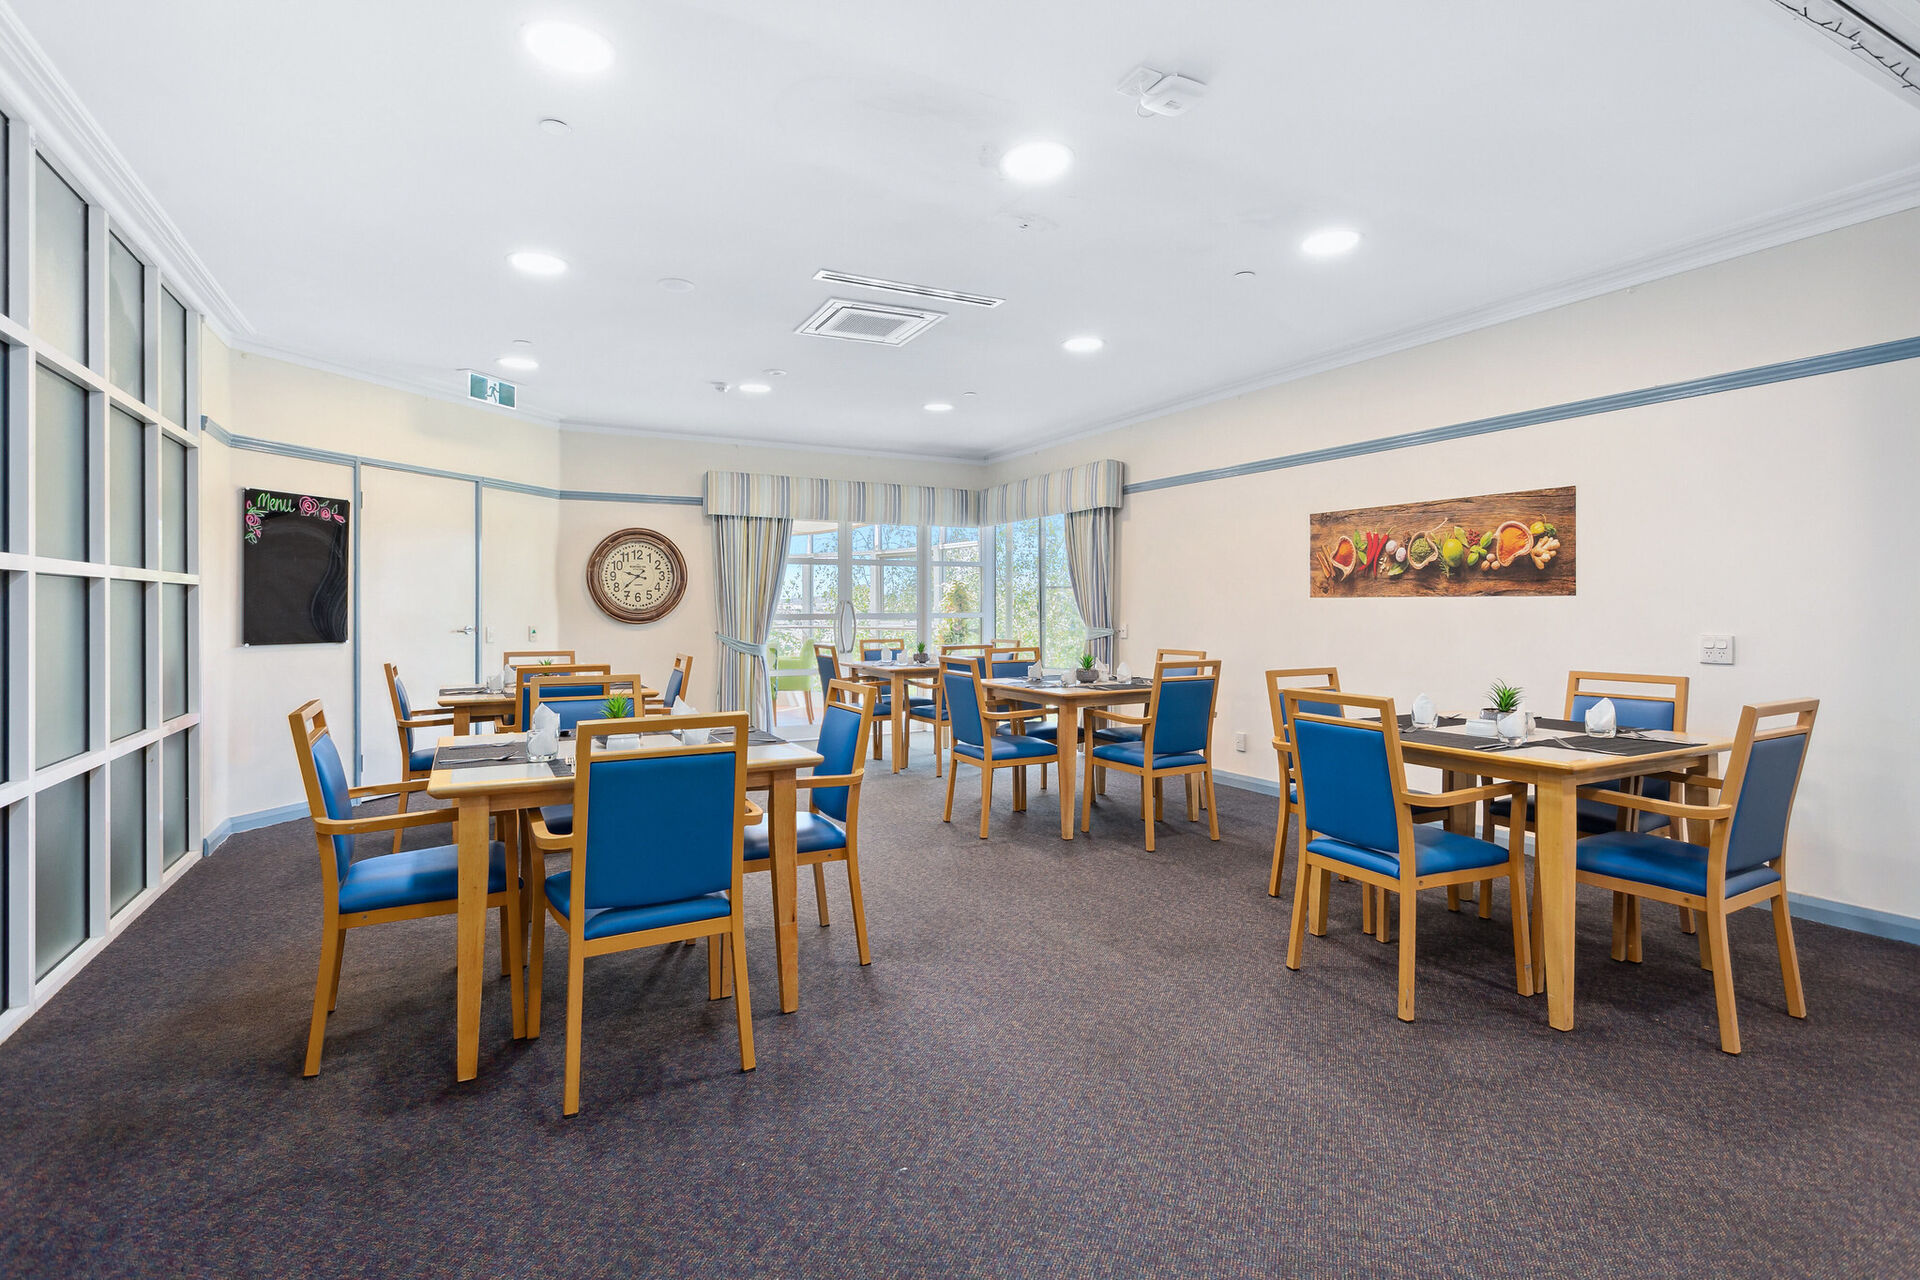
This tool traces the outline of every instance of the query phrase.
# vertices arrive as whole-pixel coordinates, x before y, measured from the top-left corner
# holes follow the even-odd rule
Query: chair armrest
[[[396,721],[398,726],[409,729],[452,726],[455,722],[453,715],[450,713],[443,715],[416,716]]]
[[[1153,722],[1149,717],[1132,715],[1106,709],[1093,708],[1086,713],[1091,718],[1145,727]]]
[[[1642,780],[1651,779],[1665,781],[1675,785],[1709,788],[1719,788],[1723,786],[1725,779],[1707,774],[1686,774],[1668,771],[1654,774],[1642,775]]]
[[[396,794],[403,792],[419,792],[424,790],[429,780],[425,778],[416,778],[397,783],[377,784],[369,784],[356,787],[350,787],[348,793],[351,798],[357,798]]]
[[[530,832],[534,846],[541,852],[563,852],[571,849],[572,835],[557,835],[551,832],[543,818],[535,816],[530,819]]]
[[[1520,800],[1526,789],[1525,783],[1498,783],[1481,786],[1428,794],[1409,794],[1402,802],[1414,808],[1444,808],[1504,797]]]
[[[751,820],[745,825],[757,825],[764,817],[764,810],[757,804],[749,800],[743,800],[743,808],[741,816]]]
[[[323,835],[358,835],[453,823],[458,816],[456,809],[449,807],[424,810],[414,810],[406,813],[339,820],[328,818],[312,818],[316,832]]]
[[[796,786],[800,789],[823,787],[857,787],[862,784],[864,773],[841,775],[815,775],[796,779]]]
[[[1719,820],[1729,817],[1733,810],[1730,804],[1703,806],[1657,800],[1618,791],[1584,787],[1577,790],[1579,798],[1592,800],[1615,807],[1658,814],[1677,819]]]

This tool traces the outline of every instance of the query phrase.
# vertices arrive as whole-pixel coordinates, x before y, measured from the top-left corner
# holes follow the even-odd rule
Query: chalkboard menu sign
[[[338,643],[346,641],[349,574],[349,501],[258,489],[243,490],[242,603],[242,642],[247,645]]]

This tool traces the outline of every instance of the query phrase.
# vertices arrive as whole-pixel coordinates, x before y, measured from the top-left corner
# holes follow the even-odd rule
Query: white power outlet
[[[1234,747],[1237,752],[1244,752],[1248,750],[1247,741],[1247,734],[1244,732],[1236,732],[1234,735]]]
[[[1733,665],[1735,661],[1734,650],[1734,638],[1730,635],[1704,635],[1700,637],[1701,651],[1700,662],[1704,664],[1719,665]]]
[[[496,636],[496,628],[488,625],[485,629],[485,642],[491,644],[495,642]]]
[[[1124,640],[1128,638],[1128,627],[1123,623],[1116,628],[1116,638]]]

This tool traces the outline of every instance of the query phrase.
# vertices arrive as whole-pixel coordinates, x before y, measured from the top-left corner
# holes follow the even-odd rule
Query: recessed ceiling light
[[[591,74],[605,70],[614,60],[614,48],[604,37],[584,27],[558,21],[537,21],[526,26],[522,33],[523,44],[536,59],[553,69],[576,74]]]
[[[536,370],[539,366],[537,359],[528,355],[515,353],[499,356],[496,362],[500,367],[511,370],[523,372]]]
[[[1351,251],[1360,242],[1361,236],[1357,231],[1343,227],[1333,227],[1319,230],[1307,236],[1301,243],[1301,251],[1311,257],[1332,257]]]
[[[1090,354],[1100,351],[1104,346],[1104,340],[1096,336],[1084,335],[1070,338],[1062,343],[1063,349],[1070,353],[1077,354]]]
[[[571,132],[572,126],[564,120],[552,117],[548,117],[538,121],[538,126],[541,131],[550,135],[562,136]]]
[[[769,368],[763,370],[763,375],[772,378],[786,377],[788,370],[777,368]]]
[[[944,402],[931,402],[924,405],[923,409],[928,412],[937,413],[951,412],[954,406],[950,403]]]
[[[1234,278],[1238,280],[1249,281],[1256,278],[1256,273],[1251,270],[1242,270],[1235,273]]]
[[[1015,146],[1002,156],[999,167],[1004,176],[1013,181],[1030,184],[1049,182],[1063,175],[1072,164],[1072,152],[1062,144],[1050,141],[1034,141]]]
[[[763,383],[741,383],[736,389],[743,394],[758,395],[769,393],[772,389],[770,385]]]
[[[552,254],[539,251],[520,251],[509,255],[509,262],[516,269],[525,274],[542,277],[553,277],[563,274],[567,269],[566,261]]]
[[[658,280],[658,286],[663,290],[674,293],[691,293],[695,287],[693,282],[684,278],[670,277]]]

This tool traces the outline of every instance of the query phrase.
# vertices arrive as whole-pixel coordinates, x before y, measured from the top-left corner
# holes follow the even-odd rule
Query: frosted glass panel
[[[31,326],[37,334],[82,363],[86,362],[87,304],[87,240],[85,203],[43,159],[36,158],[36,172],[33,281]]]
[[[34,444],[36,553],[46,557],[86,560],[88,514],[86,398],[80,387],[42,367],[37,370]]]
[[[115,407],[109,414],[108,441],[109,477],[109,527],[110,559],[113,564],[131,567],[143,567],[143,529],[145,518],[145,423]]]
[[[115,236],[110,241],[109,276],[109,377],[114,384],[137,399],[144,398],[144,318],[143,268],[140,260]]]
[[[147,804],[145,751],[135,751],[114,761],[109,768],[109,816],[110,850],[109,885],[112,911],[117,911],[135,898],[146,885],[146,858]]]
[[[87,667],[89,645],[87,579],[42,574],[35,579],[36,690],[35,767],[43,767],[77,755],[86,749],[89,706]]]
[[[187,819],[189,784],[189,774],[186,732],[182,732],[165,739],[162,745],[163,800],[163,858],[165,865],[171,866],[187,853],[188,828]]]
[[[109,735],[116,740],[144,728],[145,708],[145,616],[142,583],[115,579],[109,586]]]
[[[44,977],[85,940],[87,923],[88,775],[81,775],[43,790],[35,798],[36,810],[34,904],[36,977]]]
[[[162,570],[176,572],[187,572],[186,536],[187,486],[186,482],[187,448],[176,441],[163,437],[160,444],[161,473],[160,477]]]
[[[187,426],[186,420],[186,336],[187,314],[183,305],[163,288],[160,310],[161,332],[159,345],[161,408],[163,415],[179,425]]]
[[[188,587],[177,584],[161,585],[162,676],[162,719],[184,715],[188,709],[187,657],[187,623],[186,602]]]

